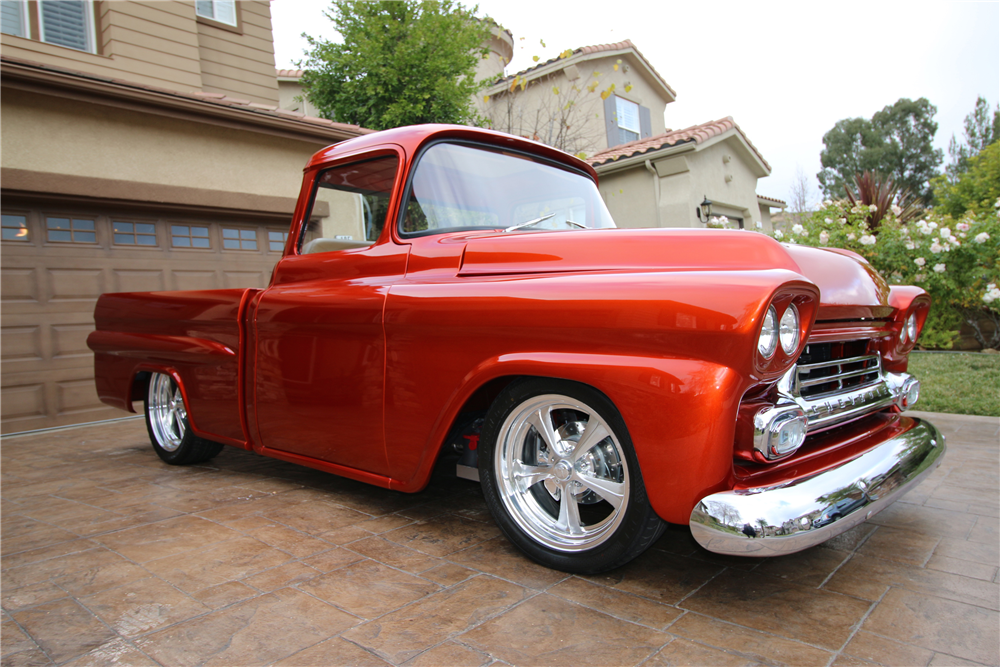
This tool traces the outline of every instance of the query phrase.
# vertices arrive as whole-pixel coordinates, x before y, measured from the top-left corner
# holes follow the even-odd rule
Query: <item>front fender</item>
[[[469,373],[434,426],[429,442],[438,444],[425,448],[416,466],[416,474],[395,488],[405,491],[417,490],[425,485],[448,430],[464,404],[480,386],[498,378],[531,376],[558,378],[587,384],[604,393],[621,412],[634,445],[651,504],[658,515],[671,522],[686,523],[691,510],[704,495],[729,486],[732,481],[732,457],[735,422],[740,397],[751,382],[729,368],[701,360],[658,358],[618,355],[557,353],[518,353],[497,356],[484,361]]]

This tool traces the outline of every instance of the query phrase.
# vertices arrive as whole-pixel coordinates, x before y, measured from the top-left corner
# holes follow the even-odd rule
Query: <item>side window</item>
[[[397,156],[388,156],[323,170],[318,176],[309,213],[298,242],[300,254],[309,254],[369,246],[378,239],[384,226],[398,164]]]

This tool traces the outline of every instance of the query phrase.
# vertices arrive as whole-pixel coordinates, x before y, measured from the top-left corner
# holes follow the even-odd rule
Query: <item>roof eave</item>
[[[72,99],[171,116],[197,119],[207,123],[243,126],[247,129],[304,141],[333,143],[372,132],[363,128],[347,128],[341,125],[330,125],[291,115],[285,117],[250,107],[231,106],[168,91],[153,90],[126,82],[57,69],[24,61],[17,61],[4,57],[0,63],[0,81],[5,88],[17,88],[50,95],[55,94]]]

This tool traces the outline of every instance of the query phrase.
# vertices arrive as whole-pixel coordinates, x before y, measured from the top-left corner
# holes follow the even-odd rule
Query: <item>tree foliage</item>
[[[938,127],[933,118],[937,110],[925,97],[917,100],[902,98],[894,104],[885,107],[870,119],[854,118],[840,120],[823,136],[824,148],[821,152],[822,170],[817,177],[827,197],[840,197],[857,174],[869,171],[891,180],[900,187],[914,193],[928,204],[931,198],[930,182],[943,158],[942,151],[933,147],[933,139]]]
[[[995,202],[1000,196],[1000,141],[994,141],[976,155],[968,158],[966,170],[960,174],[954,183],[948,183],[945,176],[939,177],[935,182],[939,210],[956,218],[968,212],[977,213],[990,210]]]
[[[489,23],[474,18],[476,7],[467,8],[450,0],[394,1],[333,0],[327,15],[344,41],[338,43],[306,36],[311,47],[302,79],[303,89],[309,100],[328,118],[377,130],[419,123],[467,123],[475,118],[472,99],[479,87],[475,79],[477,64],[488,52]]]
[[[975,107],[964,119],[964,140],[960,143],[953,134],[949,146],[949,154],[951,161],[945,168],[945,174],[950,185],[956,183],[959,176],[969,169],[969,159],[978,154],[989,145],[1000,139],[1000,105],[993,111],[992,119],[987,101],[983,97],[978,97]]]

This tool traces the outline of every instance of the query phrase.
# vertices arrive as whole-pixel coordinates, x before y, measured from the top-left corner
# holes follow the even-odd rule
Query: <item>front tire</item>
[[[487,414],[480,442],[480,476],[487,505],[504,534],[529,557],[546,566],[574,573],[595,573],[618,567],[638,556],[658,538],[666,526],[650,507],[633,445],[620,413],[604,395],[585,385],[563,380],[531,378],[512,382],[495,401]]]
[[[150,379],[145,398],[145,419],[150,439],[154,449],[161,460],[171,465],[187,465],[199,463],[209,460],[221,452],[224,445],[201,439],[195,436],[191,429],[182,393],[178,384],[168,375],[154,372]]]

